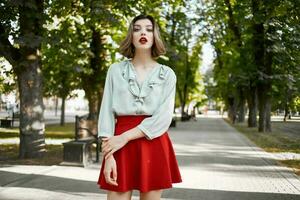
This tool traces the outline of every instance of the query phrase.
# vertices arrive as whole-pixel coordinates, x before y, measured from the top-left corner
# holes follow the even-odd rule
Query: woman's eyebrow
[[[146,25],[146,27],[153,27],[153,25]],[[134,26],[142,27],[140,26],[142,25],[137,25],[139,24],[135,25]]]

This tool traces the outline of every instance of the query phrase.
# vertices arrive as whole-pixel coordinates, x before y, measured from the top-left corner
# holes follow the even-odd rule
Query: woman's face
[[[152,45],[153,45],[154,37],[153,32],[154,28],[151,21],[148,19],[140,19],[135,22],[133,26],[133,44],[136,49],[151,49]]]

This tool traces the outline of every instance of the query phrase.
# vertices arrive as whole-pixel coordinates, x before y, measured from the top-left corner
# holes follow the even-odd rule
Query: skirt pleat
[[[106,190],[120,192],[124,192],[135,189],[141,192],[147,192],[153,190],[171,188],[173,183],[177,183],[182,182],[181,177],[172,144],[167,131],[159,137],[149,140],[145,138],[141,138],[130,141],[121,149],[113,154],[117,164],[117,180],[118,186],[115,186],[107,184],[103,172],[105,163],[105,159],[103,159],[100,171],[98,182],[99,187]],[[128,115],[124,116],[116,116],[117,121],[115,128],[115,135],[119,135],[130,129],[135,127],[142,122],[143,119],[150,116],[144,115]]]

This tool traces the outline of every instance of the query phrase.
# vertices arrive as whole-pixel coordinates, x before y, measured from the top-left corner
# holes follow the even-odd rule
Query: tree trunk
[[[189,60],[188,49],[189,43],[187,35],[186,34],[185,41],[186,39],[186,44],[185,49],[186,47],[185,57],[186,61],[185,59],[185,67],[186,67],[185,71],[185,75],[183,91],[183,100],[181,106],[182,109],[181,114],[182,112],[181,117],[181,121],[184,121],[183,116],[186,114],[184,113],[188,114],[187,110],[185,113],[184,109],[187,102],[188,94],[188,83],[190,71],[189,64]],[[190,32],[186,33],[189,34],[189,33]]]
[[[235,124],[237,120],[237,101],[236,97],[232,96],[231,96],[227,98],[228,104],[228,117],[233,124]]]
[[[184,121],[184,117],[186,114],[184,108],[185,110],[185,102],[182,102],[181,105],[181,121]]]
[[[20,132],[20,139],[19,158],[33,158],[42,157],[45,152],[45,141],[44,134],[45,126],[43,114],[44,114],[44,108],[42,96],[42,79],[39,72],[41,71],[40,58],[35,60],[26,62],[26,65],[24,65],[24,71],[17,76],[18,80],[18,84],[20,91],[20,124],[19,128]]]
[[[181,104],[181,121],[184,121],[183,117],[186,113],[187,114],[184,109],[185,109],[186,102],[187,98],[187,91],[188,87],[186,82],[184,83],[183,94],[183,100]],[[187,75],[186,76],[187,78]]]
[[[291,99],[292,94],[290,93],[292,93],[290,89],[288,88],[286,88],[285,91],[285,95],[284,102],[285,100],[284,109],[285,113],[283,121],[285,122],[287,119],[291,119],[291,113],[290,104],[292,97]]]
[[[97,120],[99,111],[100,110],[101,100],[101,93],[92,89],[93,88],[88,88],[88,86],[87,86],[83,88],[85,92],[85,97],[88,101],[89,113],[88,119],[93,120]]]
[[[55,116],[57,116],[58,106],[58,97],[56,95],[55,100]]]
[[[270,95],[267,99],[266,104],[266,132],[272,132],[271,121],[271,98]]]
[[[270,120],[270,111],[271,105],[270,100],[270,96],[265,94],[269,91],[268,89],[268,85],[262,84],[258,84],[258,89],[259,113],[259,126],[258,131],[261,132],[269,132],[271,131]]]
[[[82,77],[81,75],[84,85],[83,83],[83,88],[85,92],[86,98],[88,100],[89,110],[89,114],[88,118],[91,120],[97,120],[98,116],[98,113],[100,109],[101,101],[101,92],[99,91],[103,90],[100,88],[101,84],[99,84],[101,75],[106,72],[102,68],[104,65],[104,61],[105,55],[105,51],[103,47],[104,42],[101,37],[100,30],[95,30],[92,26],[91,31],[92,29],[92,40],[90,45],[91,51],[94,55],[95,56],[91,57],[90,63],[91,67],[90,67],[94,72],[90,75],[83,74]]]
[[[185,104],[182,89],[181,91],[180,87],[175,87],[177,88],[177,92],[179,99],[181,110],[181,119],[180,119],[182,122],[182,117],[184,113]],[[177,81],[176,86],[178,83]]]
[[[271,96],[272,88],[271,81],[272,80],[268,79],[263,83],[265,85],[261,87],[265,88],[264,89],[264,91],[261,95],[260,101],[261,99],[265,105],[261,108],[263,109],[262,112],[266,114],[262,114],[265,118],[265,120],[262,120],[266,123],[264,124],[260,124],[260,125],[265,127],[260,127],[259,131],[264,132],[270,132],[272,131],[271,124]],[[271,75],[271,70],[272,64],[270,63],[271,61],[266,61],[266,65],[265,63],[266,69],[266,74]],[[272,56],[267,54],[269,54],[270,53],[265,53],[268,55],[264,58],[268,59],[272,59]]]
[[[240,103],[238,110],[238,122],[241,123],[245,121],[245,109],[246,111],[245,103],[245,99],[243,98]]]
[[[272,76],[273,54],[273,47],[274,43],[270,38],[266,37],[265,37],[264,60],[264,67],[262,71],[265,75],[267,77],[262,80],[264,80],[263,82],[265,91],[262,95],[264,96],[265,104],[264,109],[266,119],[265,120],[265,130],[266,132],[270,132],[272,131],[271,124],[271,112],[272,92]],[[271,23],[269,23],[269,25],[265,32],[266,32],[265,35],[274,35],[276,30],[275,31],[275,27],[276,26]],[[272,18],[268,20],[272,21]]]
[[[89,112],[89,117],[87,118],[91,119],[96,120],[98,116],[99,104],[101,105],[100,102],[99,93],[94,91],[90,91],[86,96],[87,100],[88,98]]]
[[[65,105],[66,97],[62,97],[61,111],[60,126],[64,126],[65,124]]]
[[[233,14],[233,11],[232,6],[230,0],[224,0],[224,2],[227,8],[228,22],[228,26],[231,30],[233,33],[235,37],[235,39],[237,42],[238,47],[241,47],[242,45],[241,33],[239,29],[239,27],[237,23],[237,19],[236,21]]]
[[[263,9],[265,9],[258,0],[252,0],[253,24],[253,39],[254,61],[255,65],[256,65],[259,76],[257,87],[259,106],[258,105],[259,111],[259,125],[258,129],[260,133],[261,132],[271,131],[270,113],[271,109],[271,82],[269,76],[271,75],[272,59],[272,53],[266,50],[271,47],[272,44],[265,37],[264,19],[266,11]]]
[[[239,93],[240,95],[239,96],[238,111],[238,122],[240,122],[240,123],[245,121],[245,104],[246,102],[244,93],[242,89],[238,89],[240,90]]]
[[[285,112],[283,121],[286,122],[287,118],[289,114],[289,110],[288,105],[289,104],[285,103],[285,107],[284,110]]]
[[[257,94],[256,87],[251,86],[250,89],[249,93],[247,97],[248,109],[249,109],[248,120],[248,127],[256,127],[257,125]]]

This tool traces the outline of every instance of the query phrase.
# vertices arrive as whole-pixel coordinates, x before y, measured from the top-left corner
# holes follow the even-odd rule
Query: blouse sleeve
[[[112,76],[111,67],[109,67],[106,77],[102,99],[99,115],[98,120],[98,137],[110,137],[114,135],[115,124],[115,120],[114,115],[112,108],[112,90],[113,92]]]
[[[152,115],[152,116],[144,119],[137,127],[142,131],[145,133],[147,139],[150,140],[160,136],[167,131],[171,123],[173,115],[175,101],[176,87],[176,83],[177,79],[175,74],[172,70],[172,72],[166,81],[166,86],[165,84],[163,95],[164,93],[162,102]]]

